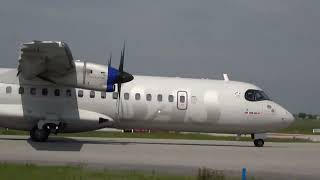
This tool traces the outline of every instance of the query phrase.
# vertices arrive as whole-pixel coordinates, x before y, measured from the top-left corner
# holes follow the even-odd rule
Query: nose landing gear
[[[264,145],[264,140],[262,139],[258,139],[254,140],[254,145],[257,147],[263,147]]]
[[[254,145],[257,147],[263,147],[264,145],[264,139],[266,138],[266,134],[251,134],[251,137],[254,141]]]

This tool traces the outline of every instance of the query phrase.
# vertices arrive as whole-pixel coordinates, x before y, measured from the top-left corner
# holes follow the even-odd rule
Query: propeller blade
[[[120,120],[120,113],[121,99],[121,83],[118,83],[118,95],[117,106],[117,110],[118,120]]]
[[[119,72],[122,73],[123,71],[124,63],[125,49],[125,42],[124,44],[122,52],[121,50],[121,55],[119,67]]]
[[[121,87],[122,89],[121,85],[122,87],[121,83],[118,83],[118,91],[119,101],[121,97]]]
[[[119,74],[117,79],[118,91],[118,119],[120,119],[120,111],[121,99],[121,95],[122,83],[124,83],[132,81],[134,79],[133,75],[130,74],[126,72],[124,72],[124,66],[125,50],[125,41],[124,44],[123,48],[121,52],[120,62],[118,72],[119,70]]]
[[[112,62],[112,53],[111,51],[108,62],[108,67],[110,67]]]
[[[21,72],[20,70],[18,71],[16,76],[19,76]]]

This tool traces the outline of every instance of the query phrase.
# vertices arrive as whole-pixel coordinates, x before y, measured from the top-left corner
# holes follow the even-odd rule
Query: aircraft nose
[[[288,123],[290,124],[296,119],[294,117],[290,112],[286,111],[286,118],[285,118]]]
[[[283,121],[289,125],[289,124],[293,123],[293,122],[295,119],[293,115],[287,110],[281,107],[282,111],[281,115],[282,121]]]

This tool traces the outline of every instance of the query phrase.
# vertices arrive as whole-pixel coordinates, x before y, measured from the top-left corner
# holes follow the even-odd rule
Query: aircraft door
[[[180,110],[187,110],[188,106],[188,93],[185,91],[178,91],[177,94],[177,108]]]

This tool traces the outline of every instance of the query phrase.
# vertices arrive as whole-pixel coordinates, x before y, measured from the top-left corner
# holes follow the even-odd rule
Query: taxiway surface
[[[199,167],[204,167],[211,168],[236,174],[240,172],[243,167],[247,168],[250,175],[261,177],[268,177],[268,179],[308,179],[320,179],[320,143],[276,143],[266,142],[265,147],[261,148],[254,147],[252,142],[224,141],[210,141],[176,140],[143,139],[97,138],[63,138],[57,137],[51,138],[47,143],[36,143],[29,140],[29,137],[23,136],[0,136],[0,162],[7,162],[45,164],[61,165],[78,164],[101,168],[118,169],[141,170],[184,174],[195,175]]]

